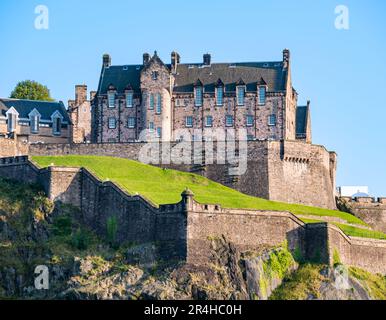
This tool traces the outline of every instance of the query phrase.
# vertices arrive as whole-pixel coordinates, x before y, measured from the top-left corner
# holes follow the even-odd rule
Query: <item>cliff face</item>
[[[266,299],[270,298],[283,299],[367,299],[373,287],[377,289],[377,299],[386,296],[386,281],[381,278],[372,278],[358,269],[351,275],[348,287],[335,287],[340,273],[326,267],[301,264],[301,257],[296,257],[300,264],[292,256],[285,246],[273,248],[263,248],[258,252],[241,252],[231,243],[222,237],[210,239],[210,262],[203,264],[197,264],[193,261],[189,264],[182,264],[177,261],[163,261],[158,255],[159,251],[157,242],[143,245],[128,243],[118,246],[115,240],[116,227],[113,220],[107,223],[106,239],[99,238],[84,225],[80,223],[80,214],[77,208],[59,203],[53,204],[44,195],[38,187],[0,180],[0,298],[7,299],[201,299]],[[47,266],[49,279],[48,289],[36,290],[35,282],[39,274],[35,274],[35,268],[39,265]]]

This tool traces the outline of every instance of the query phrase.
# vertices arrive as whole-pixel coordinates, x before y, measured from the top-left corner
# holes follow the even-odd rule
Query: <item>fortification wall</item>
[[[235,166],[228,162],[221,164],[217,163],[217,152],[216,143],[214,143],[214,152],[213,156],[215,160],[213,164],[203,164],[197,163],[198,156],[192,154],[189,163],[161,163],[160,166],[199,174],[247,194],[272,200],[310,205],[334,209],[336,207],[334,195],[335,186],[336,154],[328,151],[322,146],[308,144],[303,142],[289,141],[252,141],[248,143],[247,156],[247,171],[241,175],[229,174],[229,169]],[[65,155],[69,154],[90,155],[99,155],[119,157],[137,160],[144,143],[108,143],[104,144],[54,144],[30,145],[30,155]],[[169,154],[163,152],[160,147],[160,159],[166,159]],[[172,149],[177,143],[171,143]]]
[[[2,137],[0,137],[0,157],[11,157],[16,156],[27,155],[28,153],[28,144],[23,142],[16,139],[10,139]]]
[[[83,222],[102,236],[108,237],[107,227],[108,221],[114,219],[117,229],[114,240],[120,243],[129,242],[142,243],[159,243],[161,257],[168,259],[177,259],[194,263],[203,263],[210,260],[209,249],[212,240],[217,237],[224,237],[242,250],[252,249],[256,250],[281,244],[286,240],[291,250],[302,254],[306,259],[332,264],[334,250],[338,250],[342,263],[360,267],[372,272],[386,273],[386,241],[348,237],[340,229],[327,223],[313,224],[305,224],[289,212],[284,212],[226,209],[216,205],[197,203],[190,192],[183,192],[180,203],[156,206],[139,195],[130,195],[111,182],[102,182],[86,169],[52,167],[45,169],[38,169],[25,157],[0,159],[0,176],[27,182],[40,182],[51,199],[80,206]]]
[[[367,223],[376,230],[386,233],[386,198],[384,197],[377,198],[369,197],[357,197],[353,199],[350,197],[341,197],[339,200],[350,212]]]

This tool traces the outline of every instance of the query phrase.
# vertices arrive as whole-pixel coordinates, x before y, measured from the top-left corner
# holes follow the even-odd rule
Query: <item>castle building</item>
[[[285,49],[281,61],[265,62],[213,63],[210,54],[203,54],[203,62],[182,64],[179,53],[172,52],[170,64],[165,64],[155,52],[152,57],[147,53],[143,54],[143,63],[138,65],[113,66],[109,55],[104,55],[98,89],[92,102],[91,121],[91,140],[96,143],[113,142],[130,142],[140,140],[140,133],[145,129],[155,134],[164,141],[178,140],[182,137],[175,135],[177,129],[186,129],[194,139],[197,131],[203,134],[206,129],[231,128],[236,132],[240,129],[246,129],[248,140],[300,140],[311,143],[311,127],[309,102],[306,106],[297,106],[298,94],[292,86],[289,50]]]
[[[87,85],[75,85],[75,100],[68,100],[68,114],[70,118],[73,125],[71,126],[70,137],[72,143],[86,143],[91,141],[91,105],[90,101],[94,98],[95,92],[93,91],[90,92],[90,100],[87,100]]]
[[[31,143],[68,143],[71,124],[66,108],[62,102],[52,102],[16,99],[0,99],[0,136],[7,137],[12,137],[20,141]]]

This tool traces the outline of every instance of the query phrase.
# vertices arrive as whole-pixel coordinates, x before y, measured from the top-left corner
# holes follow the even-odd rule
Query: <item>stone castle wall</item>
[[[305,259],[326,263],[332,263],[334,250],[338,250],[342,262],[348,265],[357,266],[372,272],[386,273],[386,241],[361,238],[348,237],[339,229],[327,223],[313,224],[305,224],[291,213],[266,211],[226,209],[217,205],[201,204],[194,201],[192,194],[184,192],[180,203],[156,206],[139,195],[130,195],[111,182],[102,182],[86,169],[53,167],[40,169],[30,162],[27,157],[0,158],[0,176],[27,182],[37,182],[42,184],[50,199],[72,204],[80,207],[82,221],[102,236],[107,236],[107,224],[110,219],[114,219],[118,227],[116,239],[119,243],[132,242],[140,244],[147,243],[158,243],[161,257],[168,259],[178,259],[188,262],[203,263],[209,260],[208,249],[213,239],[223,236],[241,250],[259,250],[266,247],[279,245],[287,241],[291,250],[301,254]]]
[[[372,197],[357,197],[353,199],[350,197],[340,197],[338,200],[345,206],[347,210],[370,225],[374,229],[386,233],[386,197],[381,197],[376,199]]]
[[[28,147],[27,143],[22,142],[17,139],[12,139],[1,137],[0,138],[0,157],[8,157],[19,156],[28,154]]]
[[[195,158],[193,155],[190,164],[160,164],[164,167],[196,173],[235,189],[247,194],[272,200],[316,206],[334,209],[335,205],[334,191],[335,187],[336,153],[328,152],[323,146],[311,145],[303,142],[289,141],[252,141],[248,143],[247,156],[247,171],[240,176],[229,174],[229,169],[235,166],[229,163],[221,164],[216,163],[216,149],[214,153],[214,163],[205,165],[194,163]],[[31,145],[29,155],[64,155],[71,154],[109,156],[119,157],[137,160],[144,143],[115,143],[111,144],[57,144]]]

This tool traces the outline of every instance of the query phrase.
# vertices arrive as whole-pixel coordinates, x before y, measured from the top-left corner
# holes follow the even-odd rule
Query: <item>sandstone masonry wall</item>
[[[252,141],[248,143],[247,156],[247,171],[242,175],[229,175],[229,168],[235,167],[230,163],[220,164],[216,163],[216,143],[214,143],[214,164],[203,164],[197,163],[197,157],[193,155],[190,164],[159,164],[163,167],[197,173],[247,194],[272,200],[310,205],[335,209],[335,203],[334,195],[335,185],[336,154],[328,151],[322,146],[308,144],[303,142],[289,141]],[[110,144],[54,144],[30,145],[30,155],[64,155],[69,154],[113,156],[137,160],[144,143],[114,143]],[[172,148],[177,143],[171,143]],[[161,151],[160,158],[164,156]]]
[[[225,209],[217,205],[201,204],[194,201],[192,193],[183,192],[180,203],[156,206],[139,195],[130,195],[110,181],[102,182],[86,169],[52,167],[44,169],[39,169],[25,157],[0,158],[0,176],[25,182],[42,184],[50,199],[80,206],[83,222],[102,236],[107,236],[107,220],[114,219],[118,228],[116,235],[116,242],[155,243],[159,244],[161,257],[168,259],[177,259],[188,262],[201,263],[209,260],[208,249],[213,238],[224,237],[242,250],[257,249],[282,244],[286,239],[291,250],[300,253],[308,260],[331,263],[334,250],[338,250],[343,263],[363,268],[371,272],[386,273],[386,241],[349,237],[336,227],[326,223],[306,225],[289,212]]]

